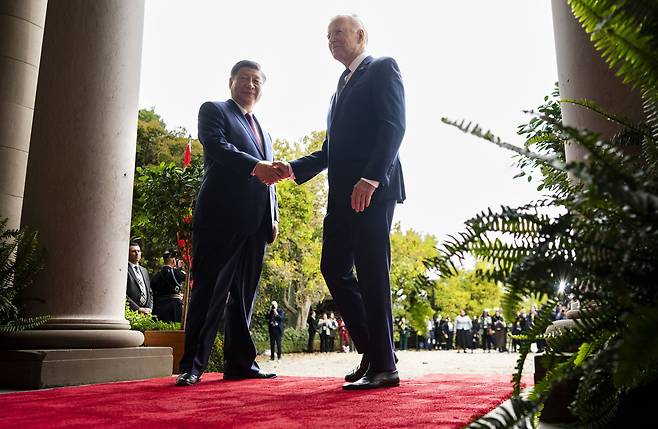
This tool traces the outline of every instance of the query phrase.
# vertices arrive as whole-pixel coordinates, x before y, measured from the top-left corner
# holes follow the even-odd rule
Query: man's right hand
[[[260,161],[255,166],[253,174],[260,179],[263,183],[267,185],[271,185],[275,183],[288,177],[289,175],[282,169],[277,167],[272,163],[268,161]]]
[[[294,180],[294,173],[291,166],[288,162],[284,161],[273,161],[273,166],[288,178],[290,178]]]

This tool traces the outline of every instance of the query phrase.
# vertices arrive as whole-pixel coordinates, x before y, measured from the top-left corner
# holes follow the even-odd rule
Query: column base
[[[137,347],[143,344],[144,337],[141,332],[124,329],[42,329],[0,334],[0,349],[22,350],[27,349],[84,349],[107,348],[122,348]]]
[[[128,348],[86,349],[9,350],[0,351],[0,388],[34,389],[144,379],[169,376],[172,374],[172,349],[168,347],[132,347]]]

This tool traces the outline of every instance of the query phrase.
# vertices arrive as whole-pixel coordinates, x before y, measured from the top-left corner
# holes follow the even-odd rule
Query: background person
[[[318,327],[318,322],[316,318],[316,312],[313,310],[311,310],[307,319],[308,335],[307,353],[314,353],[314,341],[315,337]]]
[[[282,354],[282,339],[284,331],[284,314],[283,309],[279,308],[277,301],[272,301],[269,313],[268,314],[268,327],[270,342],[271,360],[275,360],[275,344],[276,346],[276,356],[280,361]]]
[[[150,278],[147,270],[139,265],[142,254],[140,245],[135,242],[129,244],[129,255],[127,281],[126,298],[130,309],[136,311],[146,314],[151,314],[153,307],[153,294],[150,285]]]
[[[163,265],[161,270],[156,273],[151,280],[151,286],[154,297],[153,314],[163,321],[168,322],[181,322],[183,300],[183,288],[186,274],[177,265],[177,261],[168,250],[163,255]]]

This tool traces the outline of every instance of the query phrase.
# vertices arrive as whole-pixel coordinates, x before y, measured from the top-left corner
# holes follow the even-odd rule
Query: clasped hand
[[[288,178],[292,176],[292,168],[286,161],[276,161],[272,162],[266,161],[259,161],[254,169],[254,175],[266,185],[271,185]]]

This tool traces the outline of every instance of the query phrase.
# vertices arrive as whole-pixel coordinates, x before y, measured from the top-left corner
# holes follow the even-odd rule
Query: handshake
[[[276,161],[272,162],[268,161],[259,161],[256,165],[252,173],[265,184],[270,185],[274,184],[282,180],[289,178],[294,175],[292,169],[289,163],[284,161]]]

